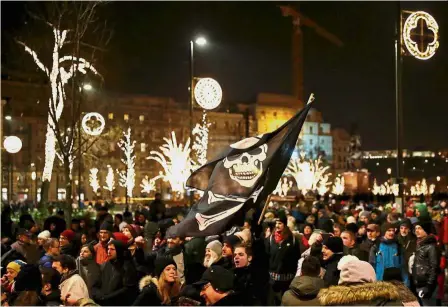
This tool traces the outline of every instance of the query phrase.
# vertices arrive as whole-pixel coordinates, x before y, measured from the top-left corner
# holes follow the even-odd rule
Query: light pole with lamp
[[[14,154],[18,153],[21,150],[22,146],[22,141],[16,136],[9,136],[5,138],[3,145],[6,151],[10,154],[9,173],[10,178],[9,179],[9,196],[8,201],[11,201],[13,196],[13,185],[14,181],[13,177],[14,159]]]

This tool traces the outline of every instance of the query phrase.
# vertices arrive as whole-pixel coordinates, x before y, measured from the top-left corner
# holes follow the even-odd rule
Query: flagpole
[[[258,221],[258,225],[260,225],[264,215],[267,207],[270,202],[270,200],[272,196],[272,194],[270,194],[267,199],[264,206]]]

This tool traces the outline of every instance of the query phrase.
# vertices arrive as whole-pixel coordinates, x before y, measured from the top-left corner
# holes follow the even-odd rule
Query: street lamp
[[[5,115],[5,120],[11,121],[10,120],[12,119],[11,115]]]
[[[13,172],[14,160],[14,154],[19,152],[21,150],[22,146],[22,141],[16,136],[9,136],[5,138],[3,145],[5,149],[11,156],[9,168],[9,175],[10,173],[9,183],[10,187],[9,188],[9,201],[13,200],[12,199],[13,193],[13,180],[14,176]]]
[[[197,45],[202,46],[206,45],[207,44],[207,40],[203,37],[198,37],[195,42]]]
[[[87,83],[83,85],[83,89],[87,91],[91,91],[93,88],[91,84]]]

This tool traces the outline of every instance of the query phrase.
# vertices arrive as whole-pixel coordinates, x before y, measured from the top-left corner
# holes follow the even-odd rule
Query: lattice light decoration
[[[177,142],[175,133],[171,131],[171,139],[164,138],[165,144],[159,147],[160,151],[151,151],[147,159],[156,161],[164,168],[160,175],[163,180],[170,183],[173,192],[182,193],[185,191],[185,184],[192,171],[196,165],[194,161],[190,157],[190,139],[188,139],[185,145]]]
[[[192,132],[194,136],[193,150],[196,152],[198,167],[202,166],[202,165],[206,164],[207,160],[208,143],[209,133],[209,128],[211,124],[207,120],[207,116],[205,110],[204,110],[202,118],[201,124],[196,124],[196,125]]]
[[[54,43],[52,57],[51,69],[47,68],[42,62],[35,51],[30,48],[24,43],[19,41],[18,43],[24,47],[25,51],[31,55],[37,67],[45,73],[48,78],[51,89],[51,95],[49,99],[49,111],[45,147],[45,163],[42,175],[42,181],[51,181],[52,171],[56,154],[55,145],[56,147],[55,126],[62,114],[66,97],[65,92],[65,86],[75,73],[75,71],[84,74],[89,70],[95,74],[98,74],[97,70],[92,66],[92,64],[84,59],[73,56],[62,56],[60,53],[65,44],[69,30],[62,30],[51,25],[54,38]],[[67,66],[67,62],[71,63]]]
[[[345,181],[344,177],[337,177],[335,180],[332,190],[332,193],[336,195],[341,195],[344,193],[345,189]]]
[[[85,114],[82,120],[82,127],[85,133],[92,136],[97,136],[101,134],[104,129],[105,125],[105,121],[104,117],[100,114],[96,112],[92,112]],[[94,125],[89,125],[90,120],[98,123]]]
[[[196,84],[194,90],[194,96],[197,103],[203,108],[207,110],[211,110],[217,108],[221,102],[222,98],[222,90],[218,82],[211,78],[201,78]]]
[[[98,189],[100,189],[100,186],[98,176],[98,171],[100,171],[96,168],[92,168],[91,170],[90,168],[89,181],[90,185],[95,193],[97,193]]]
[[[112,192],[115,188],[115,182],[114,173],[112,168],[109,164],[107,167],[108,168],[108,172],[106,176],[105,182],[106,184],[107,185],[103,186],[104,189],[109,191]]]
[[[129,126],[127,132],[123,132],[123,138],[117,143],[120,148],[124,154],[124,158],[121,159],[122,163],[126,165],[126,171],[117,171],[119,178],[119,185],[126,188],[126,195],[131,198],[133,194],[133,190],[135,186],[135,158],[134,149],[136,141],[131,141],[131,129]]]
[[[427,60],[434,56],[435,53],[439,46],[438,35],[439,26],[434,18],[429,14],[423,11],[417,11],[409,15],[404,24],[403,29],[402,35],[404,44],[411,55],[418,59],[423,60]],[[419,50],[419,42],[414,41],[411,36],[412,35],[412,31],[416,29],[419,23],[425,22],[429,30],[433,32],[433,41],[428,44],[425,50]],[[423,27],[423,24],[420,25]]]

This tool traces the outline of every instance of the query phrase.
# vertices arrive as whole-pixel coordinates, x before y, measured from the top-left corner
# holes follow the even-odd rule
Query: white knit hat
[[[353,216],[349,216],[347,219],[347,224],[353,223],[356,224],[356,220]]]
[[[376,282],[376,274],[374,269],[371,264],[365,261],[353,259],[345,263],[340,267],[340,278],[338,283],[341,284],[365,283]]]
[[[128,225],[129,224],[125,222],[121,222],[119,225],[119,231],[121,232],[124,227]]]
[[[218,256],[222,255],[222,243],[220,241],[216,240],[213,241],[207,244],[206,248],[207,248],[216,253],[217,257]]]
[[[48,239],[52,236],[51,235],[50,231],[46,230],[45,230],[41,232],[40,232],[38,236],[39,239]]]

